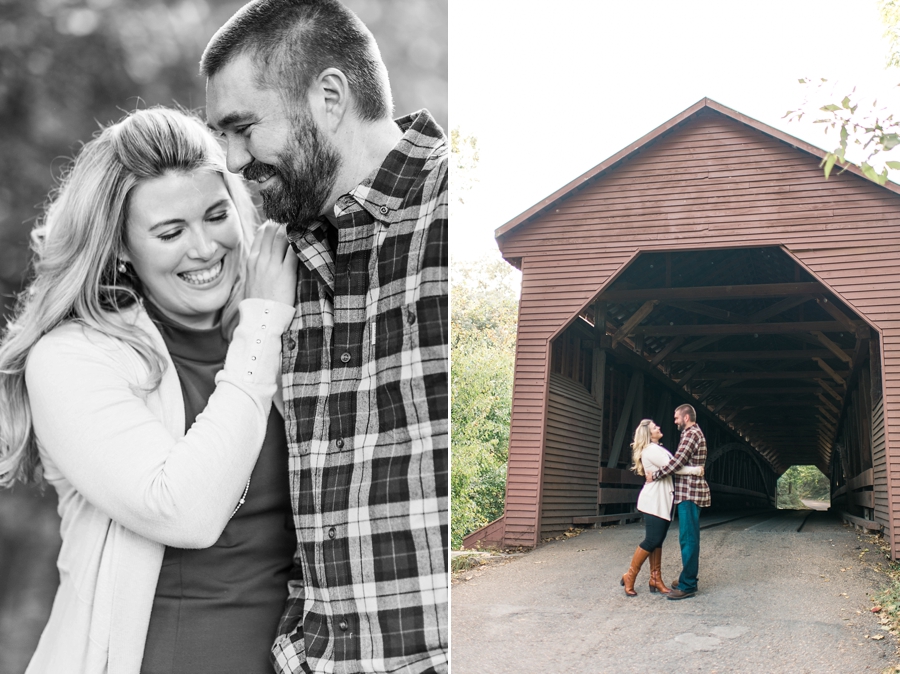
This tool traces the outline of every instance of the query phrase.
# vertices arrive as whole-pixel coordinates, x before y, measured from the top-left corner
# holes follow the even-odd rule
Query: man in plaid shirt
[[[679,539],[682,555],[683,569],[679,579],[667,597],[676,600],[696,595],[699,563],[699,508],[710,506],[710,491],[707,483],[702,476],[674,474],[685,465],[706,467],[707,449],[705,437],[696,422],[696,411],[691,405],[685,404],[676,408],[674,416],[675,424],[681,432],[680,442],[675,454],[668,464],[648,477],[648,481],[661,479],[669,475],[674,475],[674,502],[678,511],[679,527]]]
[[[426,110],[394,121],[387,74],[372,35],[357,17],[335,0],[255,0],[240,10],[211,40],[200,66],[207,79],[208,122],[228,141],[228,168],[260,184],[266,216],[286,225],[290,241],[300,259],[295,320],[283,338],[283,381],[290,479],[298,544],[287,606],[272,650],[276,672],[446,672],[448,668],[448,410],[447,139]]]

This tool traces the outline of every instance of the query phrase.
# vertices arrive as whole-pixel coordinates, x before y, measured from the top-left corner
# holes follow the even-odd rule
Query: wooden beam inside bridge
[[[617,315],[631,316],[620,325],[607,324],[607,331],[617,336],[613,346],[628,338],[642,361],[656,379],[661,375],[675,387],[684,387],[698,409],[702,407],[764,455],[772,465],[780,462],[778,456],[787,450],[785,467],[803,452],[813,452],[818,466],[829,458],[831,447],[817,447],[820,438],[835,435],[846,403],[845,392],[854,370],[854,354],[846,346],[846,332],[862,339],[867,328],[863,322],[847,315],[822,284],[802,280],[811,278],[797,266],[793,283],[714,285],[742,277],[727,270],[735,266],[718,264],[712,274],[698,267],[678,277],[687,286],[672,288],[671,259],[661,272],[651,267],[647,274],[600,294],[598,299],[617,304],[632,303],[617,310]],[[756,300],[754,307],[771,297],[770,305],[754,312],[742,311],[740,302],[725,303],[721,300]],[[667,278],[666,287],[628,288],[626,283],[660,283]],[[706,351],[706,347],[728,338],[726,351]],[[639,324],[658,306],[651,325]],[[779,407],[793,416],[776,418]],[[813,388],[799,385],[806,380],[817,383]],[[772,278],[790,279],[783,273]],[[819,369],[809,370],[804,361]],[[803,445],[804,434],[811,447]],[[684,363],[684,367],[671,367],[675,363]],[[755,342],[751,337],[766,337]]]
[[[659,302],[656,300],[649,300],[642,305],[630,318],[626,320],[620,329],[618,329],[612,339],[612,346],[615,347],[619,342],[632,333],[633,329],[650,314]]]
[[[813,380],[821,377],[821,371],[798,371],[784,370],[773,372],[764,372],[760,371],[752,372],[700,372],[694,376],[696,379],[703,380],[733,379],[754,380],[808,379]]]
[[[780,335],[795,333],[828,332],[836,332],[844,330],[843,326],[834,321],[813,321],[805,322],[727,324],[662,325],[654,325],[640,326],[634,329],[634,335],[642,334],[646,336],[680,336],[684,335],[703,336],[722,336],[755,334]]]
[[[608,290],[598,298],[610,302],[642,302],[654,299],[663,301],[672,300],[698,301],[702,300],[749,299],[767,297],[780,297],[800,295],[812,296],[826,292],[826,288],[818,282],[802,282],[800,283],[788,283],[690,287],[678,288],[656,288],[625,290]]]
[[[814,359],[824,371],[830,375],[838,384],[845,387],[846,383],[845,379],[820,358],[814,358]]]
[[[677,352],[668,357],[670,361],[696,361],[703,360],[712,362],[727,361],[738,359],[745,360],[807,360],[814,357],[827,358],[832,356],[831,352],[823,349],[815,350],[806,350],[793,349],[789,350],[749,351],[694,352],[690,353]]]

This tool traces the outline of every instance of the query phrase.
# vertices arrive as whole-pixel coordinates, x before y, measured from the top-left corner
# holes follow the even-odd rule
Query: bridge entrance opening
[[[776,506],[780,509],[807,510],[818,510],[827,509],[830,504],[830,481],[816,466],[799,466],[795,465],[791,467],[778,478],[777,497]]]
[[[632,432],[642,418],[653,418],[663,429],[665,446],[674,452],[679,438],[671,417],[677,404],[691,403],[709,444],[705,476],[712,490],[713,509],[744,510],[778,507],[783,475],[790,486],[797,470],[820,470],[831,509],[866,525],[888,517],[882,412],[882,371],[878,333],[828,288],[827,279],[817,278],[780,247],[640,253],[552,342],[542,493],[541,535],[546,537],[574,525],[599,524],[636,518],[635,503],[643,480],[629,471]]]

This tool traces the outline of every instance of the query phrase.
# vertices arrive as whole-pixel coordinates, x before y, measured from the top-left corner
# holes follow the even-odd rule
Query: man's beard
[[[312,222],[322,214],[333,191],[341,161],[339,154],[321,135],[307,111],[294,125],[295,138],[291,148],[279,154],[277,165],[266,165],[254,160],[243,172],[244,178],[254,182],[259,178],[273,174],[277,177],[277,184],[260,191],[263,202],[263,210],[267,218],[287,225],[288,232],[301,235],[305,233]]]
[[[683,431],[685,425],[684,421],[678,421],[674,423],[679,431]]]

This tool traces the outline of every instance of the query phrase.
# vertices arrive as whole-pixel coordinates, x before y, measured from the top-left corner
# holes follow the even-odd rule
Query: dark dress
[[[265,440],[252,475],[245,502],[230,521],[213,547],[200,550],[166,547],[153,605],[141,672],[145,674],[243,674],[272,671],[269,655],[287,595],[287,581],[296,544],[289,490],[288,455],[282,418],[273,406],[269,417]],[[181,381],[185,407],[186,431],[205,407],[215,388],[215,375],[223,366],[228,344],[218,329],[200,330],[183,327],[166,318],[147,301],[148,312],[160,330]]]

